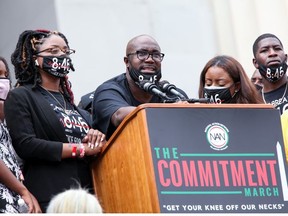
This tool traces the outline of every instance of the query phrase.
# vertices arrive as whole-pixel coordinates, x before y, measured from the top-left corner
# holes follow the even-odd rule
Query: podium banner
[[[288,213],[288,205],[287,166],[282,134],[279,111],[275,109],[265,109],[221,108],[181,109],[180,113],[178,108],[146,108],[147,123],[155,175],[161,213],[267,213]]]

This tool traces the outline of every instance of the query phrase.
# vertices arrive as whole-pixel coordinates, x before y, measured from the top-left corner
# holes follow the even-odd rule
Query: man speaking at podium
[[[94,95],[92,116],[93,120],[93,128],[96,128],[106,134],[108,140],[113,133],[125,117],[135,109],[138,105],[146,103],[162,103],[168,99],[177,101],[177,103],[189,103],[180,99],[189,99],[183,90],[176,88],[172,88],[172,92],[167,90],[167,94],[162,92],[163,89],[158,88],[161,77],[161,63],[165,55],[161,51],[160,47],[155,39],[148,35],[140,35],[131,39],[128,43],[126,49],[126,55],[124,58],[124,62],[126,66],[126,72],[106,81],[97,88]],[[175,100],[178,96],[179,100]]]

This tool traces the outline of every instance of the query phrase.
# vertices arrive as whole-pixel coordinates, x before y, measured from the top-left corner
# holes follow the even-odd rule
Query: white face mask
[[[7,78],[0,78],[0,100],[5,101],[7,97],[8,93],[10,89],[10,80]]]

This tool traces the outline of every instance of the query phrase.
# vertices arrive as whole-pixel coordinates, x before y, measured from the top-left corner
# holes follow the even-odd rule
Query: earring
[[[35,66],[39,66],[38,60],[36,58],[35,62]]]

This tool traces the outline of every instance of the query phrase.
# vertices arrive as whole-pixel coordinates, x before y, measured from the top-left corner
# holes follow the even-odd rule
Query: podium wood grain
[[[152,159],[149,139],[146,122],[145,110],[143,109],[129,117],[129,122],[125,122],[120,127],[116,137],[112,136],[100,157],[93,163],[93,178],[96,194],[103,208],[105,213],[146,213],[159,212],[159,204],[154,173],[153,163]]]

